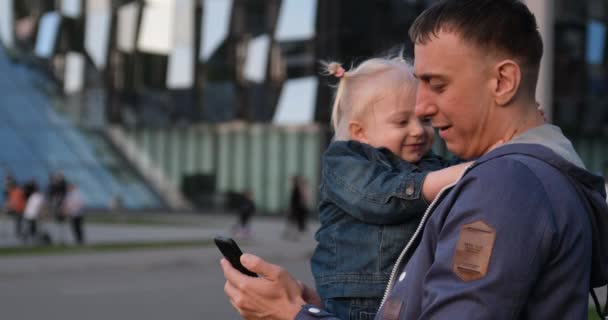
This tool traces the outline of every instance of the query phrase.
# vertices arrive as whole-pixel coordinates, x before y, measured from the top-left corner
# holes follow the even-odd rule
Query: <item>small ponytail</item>
[[[331,117],[331,125],[334,132],[334,138],[337,140],[348,140],[348,133],[343,120],[345,112],[350,114],[350,110],[342,110],[342,94],[344,90],[345,83],[344,78],[347,72],[339,62],[333,62],[321,61],[321,74],[327,76],[333,76],[339,80],[335,93]]]
[[[321,62],[322,66],[322,74],[328,76],[333,76],[340,79],[341,78],[346,74],[346,71],[339,62],[329,62],[323,61]]]

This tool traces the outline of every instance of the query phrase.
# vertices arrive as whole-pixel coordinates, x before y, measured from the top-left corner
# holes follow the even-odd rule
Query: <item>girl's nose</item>
[[[415,120],[411,122],[410,133],[408,133],[412,136],[420,136],[424,133],[424,129],[420,119],[418,118],[415,119]]]

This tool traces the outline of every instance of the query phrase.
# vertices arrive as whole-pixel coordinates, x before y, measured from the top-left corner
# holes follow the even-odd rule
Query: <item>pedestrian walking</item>
[[[299,175],[297,175],[292,178],[292,187],[290,199],[290,213],[293,218],[297,227],[297,230],[301,233],[307,231],[307,220],[309,211],[308,204],[310,200],[308,189],[308,184],[306,179]]]
[[[76,243],[80,245],[84,244],[85,240],[85,236],[83,227],[84,221],[84,216],[83,212],[84,204],[82,196],[77,186],[73,184],[68,184],[68,191],[63,203],[63,215],[69,220],[73,236]]]
[[[15,235],[18,239],[23,239],[23,214],[25,207],[26,203],[26,199],[23,188],[20,187],[12,176],[8,175],[5,178],[5,188],[4,192],[5,198],[5,203],[4,210],[8,216],[14,219],[15,223],[14,231]]]
[[[235,238],[248,238],[253,235],[252,230],[250,224],[251,218],[255,212],[256,208],[252,192],[248,190],[244,192],[237,194],[235,201],[237,206],[238,216],[238,221],[232,229],[232,233]]]
[[[32,180],[26,184],[25,188],[27,196],[27,199],[23,215],[25,220],[27,223],[27,230],[25,233],[25,241],[32,243],[37,243],[38,239],[38,220],[41,214],[43,208],[44,202],[44,195],[40,191],[38,185],[36,181]]]
[[[64,175],[60,170],[51,175],[47,193],[48,197],[48,202],[50,213],[55,222],[55,237],[59,243],[64,243],[68,232],[65,223],[66,218],[63,213],[63,203],[66,197],[68,188],[68,183]]]

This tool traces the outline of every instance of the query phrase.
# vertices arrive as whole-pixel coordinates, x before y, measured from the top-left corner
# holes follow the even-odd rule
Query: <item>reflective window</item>
[[[97,67],[101,69],[105,69],[110,40],[110,34],[112,23],[111,0],[87,0],[86,5],[85,38],[85,47],[89,55]]]
[[[65,164],[72,163],[76,163],[80,162],[80,159],[76,153],[67,145],[65,140],[54,130],[49,130],[41,131],[37,130],[35,131],[23,132],[24,140],[26,144],[36,151],[36,155],[45,160],[51,168],[58,168]]]
[[[317,78],[313,76],[303,78],[287,80],[283,88],[278,104],[277,111],[273,120],[274,123],[283,125],[296,124],[307,124],[313,122],[316,101]]]
[[[230,17],[232,10],[232,0],[203,0],[203,16],[201,22],[202,24],[200,57],[201,61],[207,61],[226,38],[228,34],[230,22]]]
[[[172,14],[174,7],[174,1],[156,0],[147,0],[143,10],[139,36],[138,41],[138,49],[145,52],[157,54],[167,54],[171,51],[173,44],[173,36],[172,32],[175,18]]]
[[[0,127],[0,145],[2,145],[2,150],[5,152],[0,152],[0,159],[3,159],[5,161],[13,161],[17,160],[28,161],[35,161],[37,158],[28,146],[30,145],[26,141],[22,135],[18,135],[17,132],[10,128],[4,127]]]
[[[41,17],[38,35],[37,35],[35,51],[36,55],[42,58],[51,58],[54,52],[57,43],[61,19],[60,13],[56,12],[49,12],[45,14]]]
[[[568,135],[573,136],[608,136],[608,105],[606,98],[608,98],[608,62],[605,48],[607,35],[605,22],[607,17],[605,4],[595,1],[568,1],[562,0],[557,2],[555,21],[554,94],[554,122],[564,129]]]
[[[276,36],[277,41],[283,41],[306,40],[314,38],[315,32],[315,25],[317,9],[317,0],[311,0],[305,1],[297,0],[283,0],[282,3],[279,15]]]
[[[267,63],[267,59],[269,54],[270,42],[271,40],[269,34],[263,34],[251,40],[248,45],[248,50],[245,62],[244,73],[245,78],[249,81],[260,83],[265,81],[266,77]]]

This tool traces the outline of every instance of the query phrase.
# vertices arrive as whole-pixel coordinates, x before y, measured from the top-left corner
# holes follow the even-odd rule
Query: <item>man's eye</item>
[[[436,92],[440,92],[444,90],[445,86],[444,84],[430,84],[431,91],[432,90]]]
[[[421,118],[420,120],[423,125],[431,125],[431,119],[427,117],[423,117],[425,118]]]

